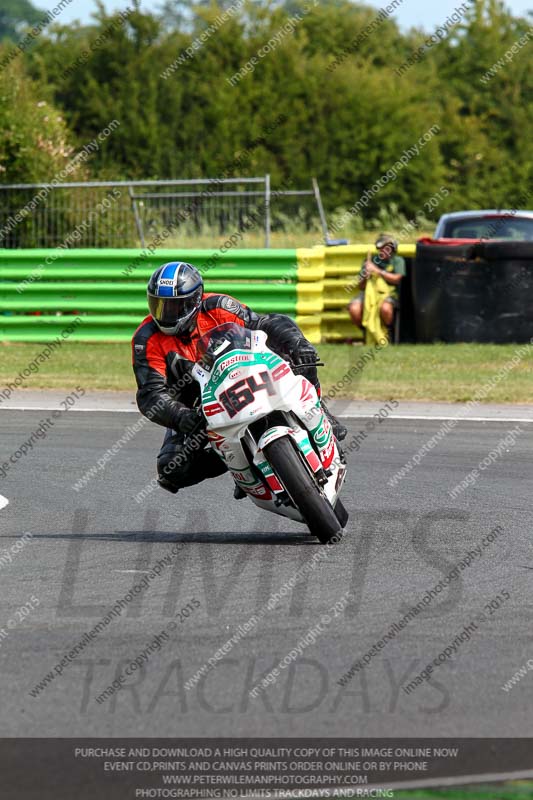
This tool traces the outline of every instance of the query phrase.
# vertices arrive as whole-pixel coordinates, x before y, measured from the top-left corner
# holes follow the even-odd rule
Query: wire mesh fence
[[[127,246],[136,240],[137,234],[130,200],[126,191],[118,185],[102,184],[77,184],[53,186],[49,184],[0,186],[0,246],[6,248],[18,248]]]
[[[232,236],[237,239],[233,246],[271,246],[271,233],[294,232],[295,228],[318,233],[322,211],[317,181],[310,190],[272,190],[269,175],[255,178],[202,179],[123,182],[119,181],[58,184],[24,184],[0,185],[0,248],[83,248],[152,246],[211,247]]]

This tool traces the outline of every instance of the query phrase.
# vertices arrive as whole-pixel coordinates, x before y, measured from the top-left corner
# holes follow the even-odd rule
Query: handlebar
[[[309,364],[303,364],[295,365],[290,361],[293,372],[298,373],[311,367],[325,366],[325,363],[321,361],[317,361]]]

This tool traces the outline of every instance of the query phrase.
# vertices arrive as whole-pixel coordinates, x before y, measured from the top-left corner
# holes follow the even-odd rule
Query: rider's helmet
[[[194,327],[202,300],[203,290],[203,281],[199,272],[193,265],[183,262],[170,262],[160,267],[152,274],[147,287],[147,294],[149,309],[154,321],[162,332],[169,335],[180,335],[187,336]]]

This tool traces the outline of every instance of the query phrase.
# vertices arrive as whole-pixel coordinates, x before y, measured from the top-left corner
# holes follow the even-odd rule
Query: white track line
[[[0,510],[7,506],[9,504],[9,500],[4,496],[0,494]]]
[[[147,574],[152,570],[141,570],[131,569],[129,570],[112,570],[113,572],[118,573],[132,574],[132,573],[136,574],[143,573]]]
[[[528,418],[516,418],[495,416],[491,417],[469,417],[445,416],[423,415],[401,415],[391,414],[390,419],[411,420],[424,420],[447,421],[451,420],[477,422],[533,422],[533,416]],[[340,415],[346,418],[373,418],[373,414],[355,414],[353,415]]]
[[[127,407],[129,408],[69,408],[68,413],[74,412],[77,413],[135,413],[140,415],[139,409]],[[66,410],[55,406],[47,406],[43,407],[35,406],[9,406],[1,407],[0,405],[0,411],[37,411],[41,412],[58,410],[63,412]]]
[[[458,417],[454,415],[449,416],[425,415],[391,414],[388,419],[392,420],[437,421],[449,421],[456,420],[460,422],[533,422],[533,414],[530,418],[493,416],[487,417]],[[139,409],[127,407],[129,408],[70,408],[68,413],[134,413],[140,415]],[[0,411],[36,411],[40,412],[58,410],[62,409],[50,406],[43,407],[23,406],[12,406],[8,407],[0,407]],[[346,414],[342,413],[339,416],[344,419],[359,419],[374,418],[374,413],[350,413]]]

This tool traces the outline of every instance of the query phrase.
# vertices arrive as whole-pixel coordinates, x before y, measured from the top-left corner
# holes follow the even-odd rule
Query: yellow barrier
[[[325,265],[324,253],[326,248],[322,246],[311,248],[300,248],[296,249],[297,259],[297,299],[296,303],[297,315],[296,321],[306,337],[314,344],[319,344],[322,338],[321,329],[321,313],[324,307],[324,287]]]
[[[325,271],[326,277],[339,277],[347,275],[355,275],[359,272],[361,265],[369,251],[376,253],[375,249],[373,245],[360,244],[356,245],[349,245],[325,248]],[[398,255],[405,257],[414,257],[416,252],[416,244],[401,244],[398,251]]]
[[[346,309],[349,302],[358,291],[357,286],[350,281],[344,279],[332,278],[328,278],[323,281],[324,287],[324,293],[323,304],[324,310],[335,310]]]
[[[343,311],[326,311],[321,314],[321,331],[322,341],[363,340],[363,330],[353,324],[348,314],[347,310]]]
[[[297,284],[297,289],[296,310],[298,315],[316,314],[320,314],[324,307],[324,281],[314,281],[310,282],[302,282]]]
[[[368,251],[375,252],[375,247],[369,243],[329,247],[297,248],[298,279],[297,290],[297,310],[303,326],[309,315],[316,314],[309,326],[316,338],[311,341],[315,342],[323,340],[363,339],[362,330],[352,324],[347,308],[349,301],[358,293],[357,278]],[[398,255],[412,259],[416,252],[416,244],[399,244]]]
[[[322,280],[325,276],[325,252],[327,248],[323,246],[318,246],[311,248],[297,248],[296,252],[297,258],[297,278],[299,282],[315,281]]]
[[[305,337],[313,344],[319,344],[322,340],[322,332],[321,328],[322,322],[322,316],[319,314],[315,315],[296,315],[296,322],[302,331]]]

